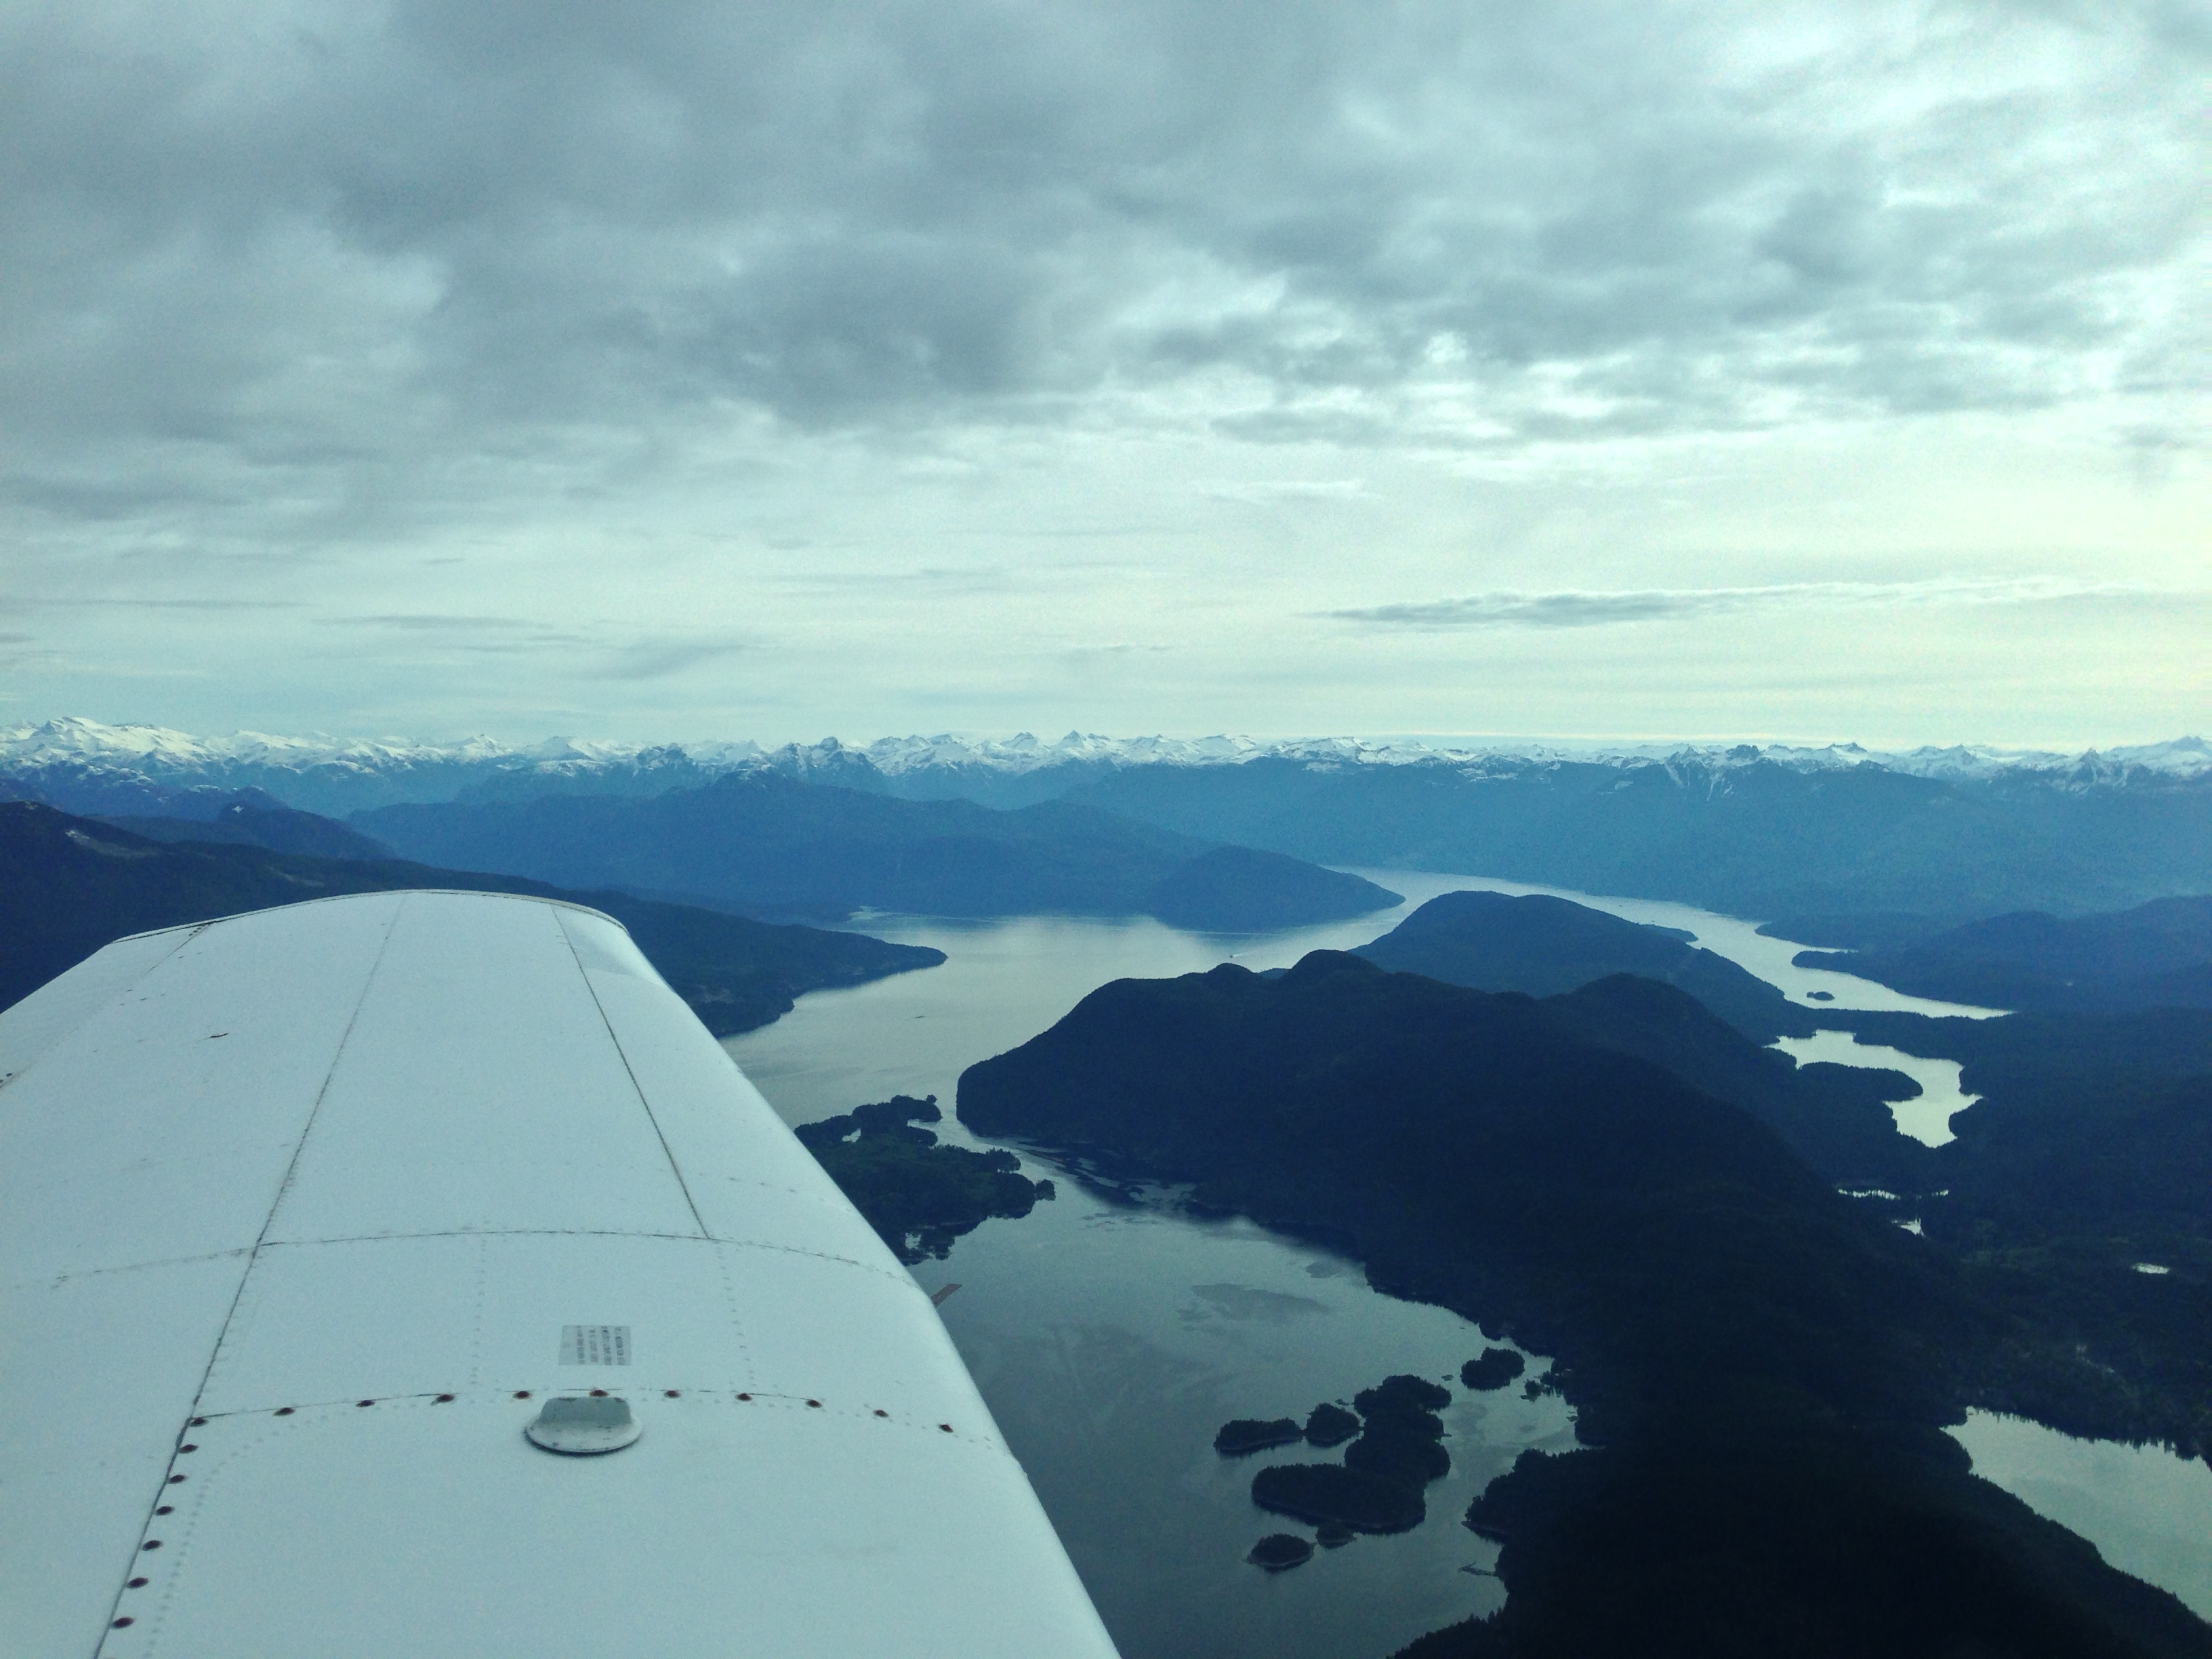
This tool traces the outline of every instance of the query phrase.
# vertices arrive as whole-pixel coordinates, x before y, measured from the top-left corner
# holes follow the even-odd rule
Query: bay
[[[1952,1434],[1969,1452],[1975,1472],[2015,1495],[2036,1511],[2095,1542],[2107,1563],[2171,1591],[2199,1615],[2212,1620],[2212,1468],[2202,1459],[2183,1459],[2165,1447],[2081,1439],[2027,1419],[1975,1409]]]
[[[1128,1659],[1298,1659],[1387,1654],[1420,1633],[1499,1605],[1494,1547],[1459,1524],[1468,1501],[1528,1447],[1563,1453],[1577,1446],[1571,1414],[1557,1395],[1528,1400],[1519,1387],[1474,1395],[1457,1386],[1456,1368],[1496,1339],[1455,1314],[1375,1292],[1356,1261],[1244,1222],[1190,1216],[1168,1191],[1109,1192],[1025,1150],[1024,1172],[1055,1181],[1060,1196],[1019,1221],[990,1221],[915,1273],[927,1289],[960,1286],[941,1306],[945,1323]],[[1637,921],[1682,929],[1799,999],[1826,990],[1837,1006],[1984,1016],[1992,1012],[1908,998],[1850,975],[1791,968],[1797,945],[1759,937],[1753,923],[1680,906],[1448,873],[1362,869],[1405,902],[1355,921],[1261,934],[1197,934],[1141,918],[1026,916],[983,921],[877,914],[853,919],[854,929],[945,951],[944,965],[853,988],[809,994],[781,1020],[724,1045],[787,1122],[807,1122],[898,1093],[939,1097],[947,1143],[979,1146],[951,1116],[958,1073],[1049,1027],[1092,989],[1115,978],[1172,976],[1234,960],[1255,969],[1290,966],[1312,949],[1350,949],[1380,936],[1429,897],[1460,889],[1552,893]],[[1449,1379],[1450,1474],[1428,1489],[1429,1520],[1405,1535],[1361,1539],[1283,1574],[1265,1574],[1243,1559],[1260,1535],[1297,1528],[1250,1504],[1250,1476],[1267,1463],[1318,1455],[1292,1448],[1231,1461],[1212,1451],[1212,1432],[1230,1417],[1296,1415],[1401,1371]]]

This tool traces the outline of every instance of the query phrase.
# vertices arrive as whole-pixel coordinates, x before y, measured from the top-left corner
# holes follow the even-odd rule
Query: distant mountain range
[[[743,1031],[773,1021],[808,989],[851,985],[944,962],[942,951],[840,932],[777,925],[610,891],[572,891],[521,878],[429,867],[397,860],[334,860],[275,851],[240,838],[195,841],[182,838],[195,825],[164,819],[158,840],[29,802],[0,803],[0,1007],[8,1006],[118,937],[319,897],[417,887],[524,893],[584,904],[623,921],[647,959],[717,1036]],[[276,813],[270,833],[295,836],[298,828]]]
[[[2014,913],[1918,938],[1852,951],[1800,952],[1796,963],[1860,975],[1916,996],[2018,1010],[2129,1012],[2165,1007],[2212,1008],[2212,896],[2160,899],[2124,912],[2063,920],[2039,912]]]
[[[1273,758],[1323,767],[1505,768],[1593,763],[1622,768],[1671,763],[1727,769],[1765,763],[1812,774],[1870,765],[1900,775],[1954,781],[2033,777],[2079,787],[2212,773],[2212,742],[2197,737],[2072,754],[1961,744],[1883,752],[1858,745],[1496,743],[1471,745],[1413,740],[1114,738],[1073,732],[1050,743],[1024,733],[1008,739],[908,736],[852,747],[834,738],[769,750],[747,739],[631,745],[561,737],[520,747],[480,737],[453,743],[276,736],[247,732],[204,738],[166,728],[68,718],[0,730],[0,776],[137,776],[161,786],[264,787],[295,806],[340,813],[398,800],[434,800],[544,793],[659,793],[739,770],[769,769],[797,778],[921,799],[1020,794],[997,805],[1060,797],[1094,777],[1139,767],[1227,767]]]
[[[747,741],[637,747],[559,740],[523,750],[482,740],[454,744],[290,738],[246,733],[209,740],[157,728],[58,720],[0,733],[0,788],[84,813],[178,815],[177,794],[256,788],[289,806],[340,817],[398,805],[490,804],[561,795],[653,798],[737,777],[771,777],[885,798],[1018,808],[1057,799],[1095,807],[1203,842],[1247,847],[1321,864],[1450,870],[1594,891],[1675,899],[1753,917],[1899,911],[1962,921],[2029,908],[2069,915],[2212,890],[2212,744],[2199,738],[2070,756],[1956,747],[1882,754],[1849,744],[1569,748],[1530,744],[1465,747],[1329,739],[1263,743],[1238,738],[886,739],[857,749],[834,741],[766,750]]]
[[[526,799],[394,805],[356,816],[355,823],[411,858],[714,904],[745,914],[841,915],[866,909],[964,916],[1036,914],[1146,915],[1194,930],[1249,931],[1352,917],[1397,904],[1400,896],[1362,878],[1269,852],[1207,843],[1070,802],[1046,802],[1002,812],[965,800],[915,801],[794,781],[775,772],[751,771],[648,798],[559,794]]]

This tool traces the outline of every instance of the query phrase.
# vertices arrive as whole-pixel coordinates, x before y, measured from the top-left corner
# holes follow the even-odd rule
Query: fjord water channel
[[[1457,1368],[1500,1339],[1454,1314],[1374,1291],[1356,1261],[1245,1222],[1193,1216],[1166,1190],[1104,1187],[1024,1150],[1024,1173],[1054,1181],[1058,1196],[1019,1220],[991,1220],[914,1273],[927,1290],[959,1285],[941,1304],[944,1320],[1127,1659],[1295,1659],[1387,1655],[1417,1635],[1500,1605],[1495,1547],[1460,1524],[1468,1502],[1526,1448],[1565,1453],[1577,1445],[1571,1413],[1558,1395],[1462,1389]],[[1120,977],[1167,977],[1235,961],[1256,970],[1291,965],[1309,951],[1367,944],[1437,894],[1464,889],[1553,893],[1636,921],[1682,930],[1803,1002],[1825,991],[1831,1006],[1982,1015],[1993,1012],[1914,1000],[1843,974],[1793,968],[1797,945],[1759,936],[1753,923],[1680,906],[1433,872],[1361,869],[1406,902],[1356,921],[1255,935],[1196,935],[1148,920],[1030,916],[980,921],[878,914],[854,919],[856,930],[945,951],[945,963],[850,989],[811,993],[778,1022],[724,1045],[787,1122],[805,1123],[900,1093],[939,1098],[945,1143],[980,1146],[951,1116],[959,1073],[1046,1030],[1097,986]],[[1455,1397],[1444,1415],[1452,1471],[1426,1491],[1428,1520],[1409,1534],[1364,1537],[1277,1575],[1245,1564],[1244,1554],[1262,1534],[1304,1529],[1253,1506],[1249,1486],[1261,1466],[1334,1455],[1297,1445],[1231,1460],[1212,1451],[1213,1432],[1230,1418],[1295,1416],[1404,1371],[1444,1381]],[[1832,1045],[1820,1057],[1890,1065],[1887,1050],[1852,1057]],[[1549,1361],[1531,1354],[1526,1376],[1540,1376]]]

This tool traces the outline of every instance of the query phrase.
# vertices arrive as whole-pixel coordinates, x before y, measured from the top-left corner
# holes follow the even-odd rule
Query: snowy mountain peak
[[[400,801],[511,797],[556,790],[642,794],[698,785],[732,772],[767,770],[813,783],[913,795],[971,794],[1005,805],[1050,798],[1105,772],[1136,767],[1223,767],[1279,758],[1321,770],[1407,766],[1446,767],[1473,781],[1575,763],[1632,767],[1656,764],[1713,775],[1759,765],[1814,772],[1868,766],[1936,780],[1992,782],[2010,778],[2072,790],[2182,780],[2212,772],[2212,745],[2200,736],[2073,754],[1959,744],[1882,752],[1857,744],[1487,742],[1474,744],[1338,736],[1264,741],[1241,735],[1115,738],[1073,730],[1048,743],[1025,731],[1003,738],[948,733],[882,738],[860,746],[834,738],[768,750],[747,739],[635,744],[562,736],[519,747],[480,736],[453,743],[239,732],[208,738],[152,725],[110,725],[77,716],[0,730],[0,780],[63,805],[92,801],[108,783],[148,789],[258,788],[307,810],[337,813]]]

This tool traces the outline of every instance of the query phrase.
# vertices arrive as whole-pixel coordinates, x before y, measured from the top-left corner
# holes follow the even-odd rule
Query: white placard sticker
[[[628,1366],[631,1362],[631,1328],[626,1325],[566,1325],[562,1329],[559,1364],[565,1364]]]

